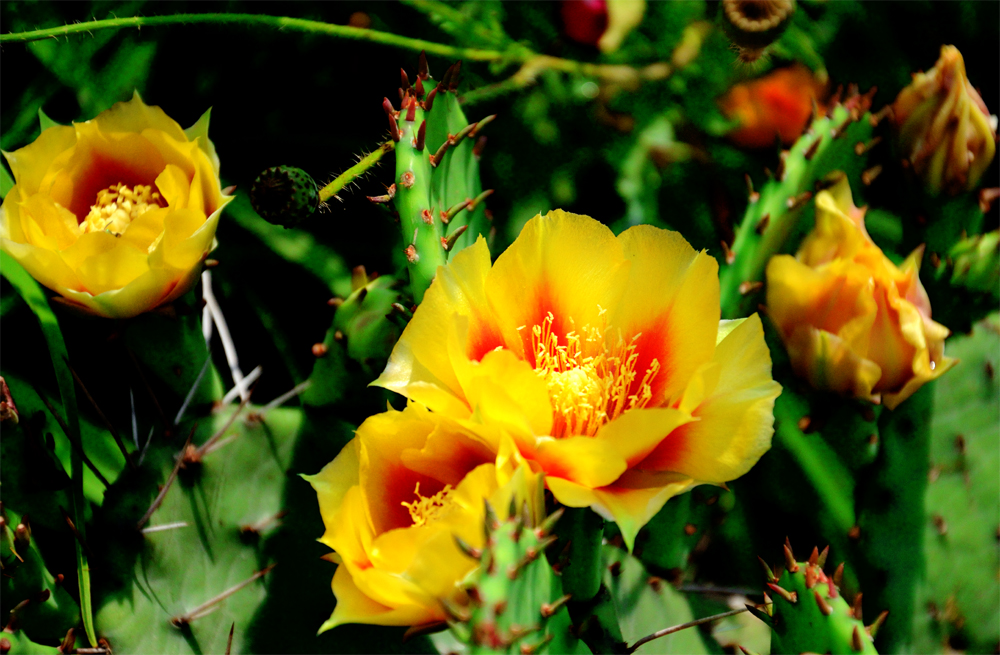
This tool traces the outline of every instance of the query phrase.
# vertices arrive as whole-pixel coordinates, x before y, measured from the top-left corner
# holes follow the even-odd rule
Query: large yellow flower
[[[815,387],[876,401],[880,399],[892,410],[927,382],[942,375],[956,362],[942,354],[948,329],[932,320],[930,303],[918,276],[923,247],[917,249],[899,268],[891,262],[870,238],[864,227],[864,210],[854,206],[847,178],[843,178],[833,187],[816,195],[816,225],[795,257],[783,255],[772,258],[767,268],[767,310],[783,336],[794,369]]]
[[[146,106],[136,93],[131,101],[118,103],[89,122],[47,128],[34,143],[6,155],[17,184],[9,191],[0,210],[0,249],[12,256],[39,282],[63,296],[66,301],[90,313],[117,318],[131,317],[179,297],[196,282],[202,258],[212,248],[219,215],[231,197],[222,194],[219,179],[219,162],[208,136],[208,113],[186,132],[157,106]]]
[[[315,476],[306,476],[316,490],[326,531],[320,541],[334,549],[339,564],[331,584],[338,604],[321,631],[346,623],[410,626],[446,621],[441,599],[464,603],[462,581],[478,564],[458,549],[454,536],[477,548],[484,546],[485,499],[490,501],[500,518],[505,519],[513,499],[517,508],[527,503],[533,522],[541,521],[544,511],[541,481],[509,441],[498,435],[500,447],[496,453],[462,423],[412,404],[401,412],[391,411],[368,418],[340,454]]]
[[[545,472],[547,485],[559,501],[573,507],[591,507],[618,523],[630,547],[637,531],[673,496],[699,483],[723,483],[744,474],[771,445],[774,401],[781,389],[770,376],[771,365],[759,318],[721,322],[716,260],[695,250],[677,233],[646,226],[633,227],[618,237],[592,218],[557,211],[530,220],[517,240],[492,265],[484,240],[457,254],[442,268],[394,350],[386,370],[376,383],[450,416],[501,429],[513,438],[521,453]]]

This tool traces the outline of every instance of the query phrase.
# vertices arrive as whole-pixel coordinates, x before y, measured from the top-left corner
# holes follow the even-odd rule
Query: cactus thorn
[[[813,593],[817,604],[821,612],[826,616],[830,616],[833,610],[832,606],[820,595],[818,591],[814,590]]]
[[[481,131],[485,127],[494,120],[495,120],[498,115],[495,114],[487,116],[474,124],[473,123],[472,128],[469,132],[468,136],[471,138],[477,136]]]
[[[819,553],[818,547],[814,547],[814,548],[809,557],[808,562],[810,566],[814,566],[818,565]]]
[[[822,135],[821,135],[815,139],[815,140],[805,152],[804,152],[803,156],[806,161],[811,161],[817,152],[821,143],[822,139]]]
[[[421,212],[421,218],[424,223],[428,225],[433,225],[434,219],[432,212],[428,209],[422,209]]]
[[[827,597],[830,599],[836,599],[839,595],[837,590],[837,586],[832,580],[828,580],[828,592]]]
[[[506,610],[508,605],[507,599],[502,599],[495,604],[493,609],[494,615],[499,616],[503,614]]]
[[[770,213],[765,213],[760,219],[757,223],[755,227],[755,232],[758,234],[763,234],[769,225],[770,219]]]
[[[390,135],[393,141],[398,143],[401,139],[396,118],[394,114],[390,113],[388,116],[389,123]]]
[[[383,100],[382,106],[387,116],[395,116],[395,109],[392,104],[390,100],[385,96]]]
[[[884,119],[893,115],[892,105],[886,105],[876,113],[869,116],[869,121],[872,126],[875,127]]]
[[[767,583],[767,586],[789,603],[796,603],[798,599],[797,592],[790,592],[774,583]]]
[[[739,648],[743,655],[759,655],[755,652],[749,650],[741,645],[738,645]]]
[[[858,626],[854,626],[852,633],[852,637],[851,646],[854,651],[858,652],[862,652],[864,645],[860,631]]]
[[[805,191],[795,196],[789,197],[786,201],[786,205],[789,210],[795,210],[801,207],[812,198],[813,194],[811,191]]]
[[[784,181],[785,173],[786,161],[789,154],[789,150],[781,150],[779,157],[779,163],[776,174],[775,174],[778,181]]]
[[[768,582],[775,582],[777,579],[769,565],[759,556],[757,558],[763,568]]]
[[[794,557],[794,556],[790,545],[786,537],[786,542],[783,547],[784,554],[787,570],[791,573],[795,573],[800,569]]]
[[[426,120],[423,120],[419,128],[418,128],[416,136],[413,142],[414,148],[418,151],[423,151],[425,145],[426,133]]]
[[[442,237],[442,245],[445,250],[449,252],[453,249],[455,244],[462,234],[464,234],[469,227],[466,225],[462,225],[455,229],[456,230],[446,237]]]
[[[478,138],[473,148],[473,155],[477,160],[480,159],[487,143],[487,137],[484,135]]]
[[[539,552],[545,551],[552,545],[558,541],[558,537],[555,535],[549,535],[549,536],[542,538],[538,543],[535,549]]]
[[[407,110],[405,118],[407,122],[411,123],[415,122],[416,114],[417,104],[415,100],[411,98],[407,106]]]
[[[423,102],[423,107],[425,112],[430,112],[432,109],[434,100],[439,90],[440,86],[435,86],[427,95]]]
[[[541,538],[547,536],[550,534],[556,524],[565,513],[565,508],[561,507],[552,513],[542,521],[542,523],[535,529],[536,537]]]
[[[460,60],[454,63],[449,70],[451,74],[448,77],[448,89],[454,92],[457,88],[459,81],[461,70],[462,61]]]
[[[404,69],[400,68],[401,82],[401,87],[405,93],[410,87],[410,83],[407,75]]]
[[[839,125],[831,129],[831,138],[837,139],[843,136],[849,126],[853,122],[850,116]]]
[[[494,189],[487,189],[481,193],[469,202],[467,208],[470,212],[474,210],[478,205],[488,197],[494,193]]]
[[[773,623],[771,616],[767,614],[765,610],[757,606],[749,604],[746,604],[747,611],[770,627],[774,624]]]
[[[863,620],[862,611],[862,598],[863,594],[860,592],[855,595],[852,606],[851,610],[854,617],[855,618],[860,621]]]
[[[534,644],[521,644],[520,649],[521,655],[532,655],[540,650],[550,642],[554,638],[554,634],[550,633],[543,637],[540,641]]]
[[[414,87],[415,91],[415,95],[418,100],[423,98],[425,93],[423,81],[422,77],[418,77]]]
[[[858,142],[855,146],[855,151],[856,155],[861,156],[876,145],[881,142],[882,138],[883,137],[877,136],[876,137],[867,142]]]
[[[727,265],[730,265],[734,263],[736,258],[736,253],[732,251],[728,243],[724,240],[720,241],[724,255],[724,258]]]
[[[432,166],[436,167],[439,163],[447,150],[453,143],[451,134],[449,138],[444,141],[435,154],[430,157],[429,160]]]
[[[753,185],[752,180],[748,172],[745,176],[745,180],[748,190],[748,200],[749,204],[753,204],[759,200],[760,196],[759,192],[755,192]]]
[[[745,281],[740,284],[738,291],[742,295],[747,295],[756,291],[757,291],[763,287],[763,282],[759,281]]]
[[[483,553],[482,549],[473,546],[456,534],[454,537],[455,542],[460,551],[469,557],[475,560],[481,560]]]
[[[870,637],[874,639],[879,630],[884,623],[889,613],[889,610],[885,610],[879,614],[879,615],[873,623],[866,627],[866,631]]]
[[[551,603],[543,603],[540,608],[541,616],[546,619],[549,618],[555,614],[572,598],[572,594],[566,594]]]
[[[451,64],[446,71],[442,77],[439,83],[439,87],[446,91],[450,89],[451,78],[455,71],[455,64]]]
[[[877,177],[879,176],[883,169],[883,165],[879,164],[864,171],[861,177],[862,181],[865,186],[870,186]]]
[[[411,244],[404,249],[404,254],[407,260],[411,264],[416,264],[419,260],[419,255],[416,249],[415,245]]]
[[[804,575],[805,579],[805,585],[807,589],[812,589],[816,585],[818,577],[816,569],[811,565],[807,565],[805,571]]]
[[[180,628],[191,623],[191,622],[208,614],[215,609],[213,607],[221,602],[268,573],[277,565],[273,563],[263,569],[256,572],[247,579],[221,593],[190,611],[184,614],[171,618],[170,623],[176,627]]]
[[[500,526],[500,522],[495,510],[490,502],[486,499],[484,499],[484,524],[486,528],[487,537]]]
[[[460,623],[466,623],[470,621],[471,617],[470,611],[451,600],[443,597],[440,601],[445,614],[451,619]]]
[[[829,553],[829,544],[819,553],[816,564],[820,569],[824,569]]]

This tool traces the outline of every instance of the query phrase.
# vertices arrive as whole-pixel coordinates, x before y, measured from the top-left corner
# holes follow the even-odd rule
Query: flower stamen
[[[448,504],[449,497],[453,490],[452,485],[446,485],[440,492],[428,497],[422,496],[419,491],[419,483],[417,481],[414,492],[416,499],[412,502],[401,502],[402,506],[406,507],[410,514],[414,526],[423,526],[435,521]]]
[[[122,235],[132,222],[147,211],[163,206],[161,197],[152,185],[136,185],[133,189],[121,182],[98,192],[95,203],[80,226],[81,233],[85,234],[90,232],[105,231],[117,237]]]
[[[541,324],[532,327],[532,347],[535,357],[535,372],[547,382],[554,415],[552,435],[557,438],[576,435],[593,436],[601,426],[627,411],[645,407],[652,398],[652,382],[661,368],[657,359],[651,360],[636,391],[629,393],[637,376],[636,368],[639,357],[636,344],[640,334],[635,335],[627,343],[619,332],[616,339],[609,339],[610,328],[585,326],[578,332],[572,329],[565,335],[564,343],[551,331],[555,318],[550,311]],[[606,310],[599,308],[602,321]]]

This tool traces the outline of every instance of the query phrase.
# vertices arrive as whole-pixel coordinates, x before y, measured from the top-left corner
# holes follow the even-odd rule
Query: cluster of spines
[[[486,502],[485,541],[483,548],[475,548],[456,536],[456,541],[463,552],[480,563],[466,591],[467,601],[464,605],[447,600],[443,603],[452,629],[459,638],[470,645],[470,652],[501,652],[528,655],[551,652],[566,652],[570,631],[570,622],[565,606],[571,596],[563,594],[560,580],[547,561],[543,552],[557,540],[550,532],[564,511],[558,510],[536,527],[532,527],[526,504],[519,511],[512,500],[509,518],[502,522],[490,505]]]
[[[477,169],[473,180],[462,178],[463,184],[447,186],[442,165],[449,153],[465,142],[472,143],[494,116],[468,125],[454,96],[460,74],[461,62],[452,65],[437,84],[428,90],[432,81],[425,56],[422,52],[415,84],[411,84],[405,70],[401,70],[400,105],[398,110],[387,97],[381,104],[388,118],[390,137],[395,144],[396,160],[395,180],[384,195],[368,197],[373,202],[393,202],[398,213],[405,245],[404,251],[411,277],[411,289],[415,301],[419,302],[439,266],[445,263],[449,253],[470,226],[469,220],[455,220],[462,211],[470,216],[493,190],[479,191]],[[481,151],[481,142],[469,152],[476,158]]]
[[[866,153],[879,142],[872,135],[874,128],[883,117],[882,113],[872,115],[868,113],[875,90],[862,95],[853,84],[842,102],[840,89],[828,103],[828,110],[822,114],[814,104],[813,118],[807,129],[790,149],[781,151],[777,172],[766,171],[769,179],[758,193],[747,175],[748,206],[732,245],[722,241],[722,247],[726,263],[721,272],[723,307],[734,315],[744,303],[740,300],[761,289],[764,269],[771,256],[780,252],[800,226],[799,215],[816,193],[834,183],[843,174],[869,185],[878,175],[882,167],[875,166],[865,170]]]
[[[797,562],[787,539],[784,548],[784,571],[775,572],[761,559],[770,593],[764,592],[765,602],[763,607],[747,606],[752,613],[772,628],[771,653],[822,652],[847,655],[858,653],[875,654],[874,637],[889,612],[883,612],[870,626],[865,627],[862,621],[861,594],[857,594],[852,605],[847,604],[839,589],[843,573],[843,562],[830,577],[823,570],[829,550],[829,546],[821,552],[815,547],[806,562]]]

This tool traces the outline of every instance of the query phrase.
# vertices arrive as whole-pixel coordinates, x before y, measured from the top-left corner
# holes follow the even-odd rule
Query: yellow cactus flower
[[[956,362],[942,354],[949,330],[931,319],[931,306],[918,276],[923,247],[913,252],[900,268],[893,264],[870,238],[864,227],[864,210],[854,206],[847,178],[843,178],[834,186],[816,196],[816,225],[795,256],[782,255],[771,258],[766,271],[768,312],[783,336],[795,372],[809,381],[814,387],[883,403],[892,410],[927,382],[942,375]]]
[[[500,518],[505,520],[513,499],[518,508],[526,503],[534,523],[545,517],[541,474],[534,474],[509,440],[499,435],[499,451],[493,451],[461,422],[426,410],[415,403],[400,412],[391,410],[367,419],[341,453],[315,476],[304,476],[316,490],[326,531],[320,541],[333,549],[338,566],[331,584],[337,601],[333,614],[321,627],[322,631],[347,623],[405,626],[433,624],[447,620],[441,600],[465,603],[461,582],[478,564],[456,546],[455,535],[477,549],[484,545],[485,500],[489,500]]]
[[[392,353],[387,368],[375,384],[394,390],[440,413],[487,426],[495,426],[512,436],[520,452],[545,472],[548,488],[565,506],[590,507],[618,523],[630,547],[639,529],[673,496],[699,483],[723,483],[744,474],[770,446],[773,422],[772,407],[781,387],[771,379],[771,364],[759,317],[720,322],[718,267],[713,257],[695,251],[679,234],[649,226],[633,227],[617,237],[597,220],[556,210],[528,221],[517,240],[492,265],[484,239],[457,254],[441,269]]]
[[[916,174],[922,179],[932,195],[943,191],[953,195],[965,190],[974,189],[995,156],[996,124],[981,97],[967,78],[963,57],[957,48],[947,45],[941,48],[940,58],[931,70],[914,74],[911,84],[902,90],[893,104],[893,120],[901,150]]]
[[[186,132],[157,106],[146,106],[136,92],[131,101],[119,103],[88,122],[46,128],[34,143],[6,155],[17,184],[7,193],[0,211],[0,248],[19,262],[36,280],[62,296],[64,301],[89,313],[116,318],[131,317],[178,298],[196,282],[204,255],[213,248],[216,228],[223,207],[232,199],[221,192],[218,157],[208,135],[208,112]]]

